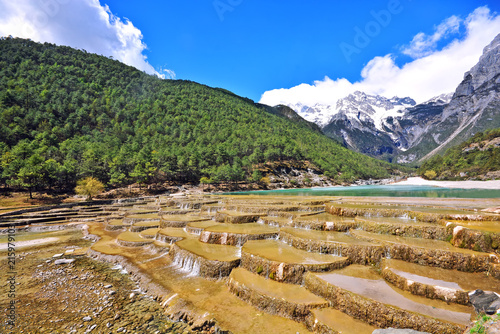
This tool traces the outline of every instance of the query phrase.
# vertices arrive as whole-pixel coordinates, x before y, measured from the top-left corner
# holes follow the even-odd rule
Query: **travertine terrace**
[[[4,226],[15,224],[19,238],[44,241],[44,232],[60,229],[81,230],[94,241],[85,254],[90,257],[126,266],[141,283],[155,295],[168,315],[183,314],[179,318],[191,325],[192,330],[202,331],[211,326],[234,333],[268,333],[270,328],[278,333],[369,333],[377,328],[408,328],[431,333],[462,333],[474,315],[468,293],[476,289],[500,292],[500,215],[482,210],[500,206],[500,199],[485,200],[309,197],[198,195],[152,197],[37,212],[20,212],[0,217]]]

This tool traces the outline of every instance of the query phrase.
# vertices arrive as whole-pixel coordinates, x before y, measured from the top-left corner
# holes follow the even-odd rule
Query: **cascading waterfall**
[[[385,258],[387,259],[391,259],[391,257],[390,250],[388,249],[386,249],[385,254]]]
[[[188,203],[184,203],[180,205],[180,209],[182,210],[186,210],[190,209],[190,204]]]
[[[187,273],[189,277],[196,276],[198,276],[200,271],[200,261],[193,256],[191,255],[186,255],[179,253],[177,253],[174,257],[173,261],[172,262],[174,266],[178,267],[181,272]]]
[[[332,254],[332,255],[342,257],[342,250],[341,246],[336,246]]]
[[[238,236],[238,240],[236,244],[237,247],[241,247],[243,245],[242,236],[240,236],[242,235]]]

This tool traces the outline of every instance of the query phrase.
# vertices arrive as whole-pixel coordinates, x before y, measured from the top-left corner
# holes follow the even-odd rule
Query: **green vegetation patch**
[[[419,174],[428,179],[434,179],[434,178],[450,180],[472,178],[484,175],[491,172],[500,170],[500,129],[493,129],[475,135],[469,140],[459,145],[449,149],[442,155],[437,155],[424,162],[418,170]]]
[[[287,117],[294,111],[283,106],[275,108],[260,105],[222,89],[215,89],[193,82],[178,80],[163,80],[111,59],[68,47],[9,37],[0,39],[0,183],[27,189],[73,189],[77,181],[92,176],[109,187],[122,186],[134,183],[145,184],[161,183],[165,181],[199,182],[202,177],[205,182],[218,182],[253,181],[254,177],[260,177],[253,167],[264,162],[285,161],[310,161],[326,176],[341,182],[363,179],[388,177],[398,167],[350,151],[326,136],[315,126],[298,117]]]

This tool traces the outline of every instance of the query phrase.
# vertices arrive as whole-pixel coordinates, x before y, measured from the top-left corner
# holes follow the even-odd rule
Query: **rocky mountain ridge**
[[[500,33],[490,44],[484,48],[483,53],[478,63],[469,71],[464,75],[464,79],[457,88],[453,97],[449,104],[443,111],[440,122],[433,126],[429,133],[434,134],[439,133],[442,128],[452,130],[449,135],[443,136],[444,140],[436,140],[436,147],[420,160],[424,160],[443,151],[453,145],[473,136],[475,133],[500,126]]]
[[[410,163],[424,160],[482,131],[500,126],[500,116],[498,112],[500,105],[500,33],[484,50],[479,62],[464,75],[464,79],[454,93],[440,95],[418,105],[409,97],[402,98],[394,97],[389,99],[381,96],[369,95],[362,92],[356,92],[338,101],[335,106],[318,104],[311,106],[300,104],[287,104],[304,118],[319,125],[325,134],[344,143],[350,149],[379,158],[400,163]]]

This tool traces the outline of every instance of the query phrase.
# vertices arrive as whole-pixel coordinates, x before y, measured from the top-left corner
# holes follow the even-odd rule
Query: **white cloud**
[[[458,33],[462,20],[456,16],[452,16],[445,20],[435,28],[435,32],[431,35],[427,35],[422,32],[418,33],[413,39],[408,47],[405,47],[401,52],[414,58],[420,58],[431,54],[434,52],[438,42],[442,39],[454,33]]]
[[[164,78],[167,76],[155,70],[153,66],[147,62],[147,57],[142,53],[146,49],[141,31],[127,19],[122,19],[113,15],[108,6],[101,6],[98,0],[0,0],[0,36],[7,36],[11,35],[16,37],[29,38],[35,41],[54,43],[60,45],[65,45],[114,58],[148,73]],[[176,77],[171,70],[167,77]]]
[[[333,80],[327,77],[312,84],[303,84],[287,89],[278,89],[265,92],[262,96],[260,102],[270,105],[293,103],[301,103],[307,105],[322,104],[335,105],[338,99],[342,98],[358,90],[370,94],[376,94],[388,97],[411,97],[420,103],[444,93],[454,92],[459,83],[463,80],[463,74],[477,63],[484,47],[488,45],[500,31],[500,15],[493,13],[486,7],[479,7],[464,20],[460,20],[454,16],[444,21],[436,29],[432,36],[416,35],[409,47],[414,46],[414,50],[427,54],[400,67],[394,61],[395,56],[390,54],[373,58],[361,71],[362,80],[352,83],[344,78]],[[430,49],[435,48],[436,43],[446,35],[455,32],[458,28],[457,24],[463,25],[466,33],[462,39],[455,39],[442,49],[428,53]],[[417,46],[416,40],[422,41],[421,46]]]

